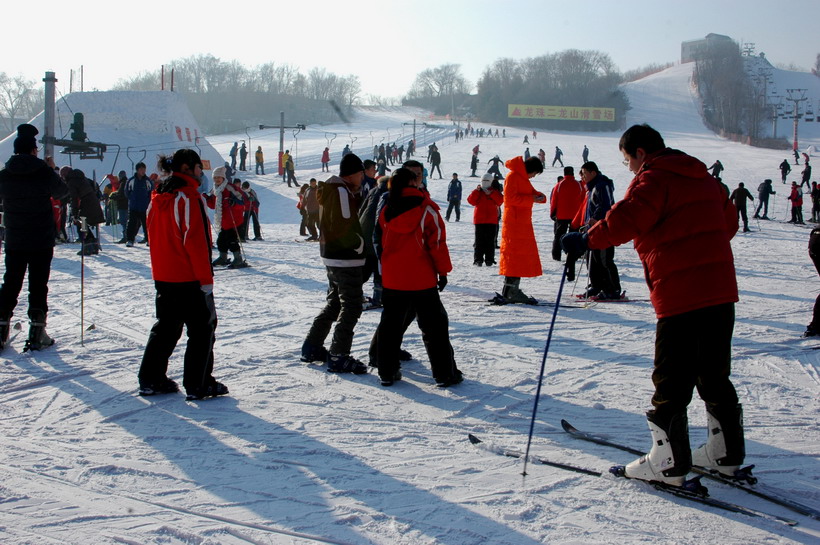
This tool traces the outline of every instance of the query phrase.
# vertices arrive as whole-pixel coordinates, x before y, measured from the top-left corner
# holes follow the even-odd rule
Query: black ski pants
[[[554,222],[554,238],[552,248],[552,258],[556,261],[561,261],[562,257],[562,249],[560,243],[562,237],[569,232],[571,224],[571,219],[562,220],[557,218]]]
[[[449,221],[452,213],[454,210],[456,217],[456,221],[460,221],[460,199],[451,199],[449,202],[445,217],[447,221]]]
[[[497,228],[497,224],[475,224],[475,231],[474,256],[474,264],[484,264],[488,266],[495,264],[495,237]]]
[[[221,229],[217,237],[217,248],[220,253],[235,252],[240,252],[239,233],[243,226],[241,225],[238,227],[227,229]]]
[[[315,346],[323,346],[326,339],[334,322],[336,323],[329,351],[332,355],[349,355],[351,349],[354,329],[362,313],[363,289],[362,291],[363,266],[345,267],[335,267],[327,266],[328,287],[325,306],[316,317],[308,333],[307,338],[308,343]]]
[[[618,269],[614,262],[614,246],[609,248],[598,250],[589,250],[589,284],[594,288],[608,294],[620,293],[621,289]]]
[[[140,228],[141,226],[145,237],[148,241],[148,234],[146,222],[146,212],[144,211],[129,210],[128,214],[128,218],[126,240],[132,242],[134,242]]]
[[[809,242],[809,255],[819,274],[820,274],[820,228],[812,229]],[[820,331],[820,295],[819,293],[814,304],[812,320],[808,327],[816,331]]]
[[[730,379],[731,367],[731,344],[735,315],[733,302],[699,309],[681,314],[659,319],[656,327],[655,358],[652,376],[655,392],[652,398],[657,423],[666,430],[674,417],[686,412],[696,387],[701,398],[716,415],[737,407],[738,397]]]
[[[183,387],[188,391],[202,388],[212,380],[213,362],[213,349],[217,319],[213,294],[204,294],[198,281],[177,283],[156,281],[156,310],[157,320],[150,332],[138,376],[141,386],[149,386],[165,379],[170,358],[182,334],[183,326],[186,326],[188,339],[184,357]]]
[[[0,285],[0,316],[10,316],[17,304],[27,269],[28,271],[29,294],[28,298],[29,306],[28,313],[31,318],[33,311],[42,311],[44,315],[48,310],[47,299],[50,270],[53,254],[53,248],[38,250],[16,250],[4,248],[5,256],[5,270],[2,287]]]
[[[450,379],[456,376],[458,370],[455,363],[454,355],[449,336],[449,322],[447,313],[441,301],[437,288],[413,291],[403,291],[384,288],[382,297],[383,309],[380,323],[377,330],[377,356],[380,378],[392,379],[399,368],[399,351],[406,326],[415,318],[422,333],[422,338],[432,368],[433,376],[437,381]]]
[[[763,217],[768,217],[768,193],[765,197],[762,195],[759,196],[759,203],[755,213],[753,217],[759,217],[761,209],[763,209]]]
[[[243,234],[244,238],[248,238],[248,233],[251,221],[253,222],[254,238],[261,238],[260,223],[259,225],[258,212],[251,210],[246,212],[244,216],[243,230]]]

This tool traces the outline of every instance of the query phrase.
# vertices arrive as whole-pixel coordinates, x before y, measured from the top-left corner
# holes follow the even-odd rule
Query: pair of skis
[[[750,494],[816,520],[820,520],[820,512],[774,491],[750,487],[758,481],[751,474],[751,467],[744,468],[736,480],[697,466],[692,470],[699,475],[689,480],[684,487],[673,486],[657,482],[648,482],[656,490],[699,503],[731,512],[743,514],[752,517],[766,519],[791,526],[798,525],[797,521],[718,499],[709,496],[707,489],[699,482],[704,478],[713,480],[744,491]],[[643,452],[579,430],[563,419],[561,423],[564,430],[575,438],[614,448],[640,456]],[[574,465],[555,462],[538,456],[531,456],[530,461],[564,470],[592,476],[601,477],[604,473]],[[523,458],[523,453],[516,450],[490,446],[471,434],[467,437],[474,444],[490,452],[516,458]],[[623,466],[615,466],[609,470],[614,475],[624,477]]]

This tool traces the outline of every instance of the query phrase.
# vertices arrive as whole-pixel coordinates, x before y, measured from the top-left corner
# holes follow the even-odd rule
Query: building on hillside
[[[90,179],[93,175],[97,182],[107,174],[125,170],[130,177],[137,162],[145,162],[149,173],[155,172],[158,154],[170,155],[180,148],[194,148],[204,161],[207,170],[221,166],[225,161],[204,135],[190,111],[183,94],[166,91],[95,91],[91,92],[74,92],[61,97],[55,104],[55,132],[58,139],[69,139],[75,112],[84,114],[84,131],[89,141],[104,143],[108,146],[101,159],[66,154],[62,146],[55,147],[55,160],[58,165],[82,169]],[[4,161],[13,154],[14,133],[0,141],[0,161]],[[44,133],[44,113],[42,112],[28,122],[39,128],[41,138]]]
[[[709,33],[704,39],[691,40],[682,42],[681,47],[681,63],[694,62],[700,53],[710,46],[717,44],[726,42],[730,43],[734,41],[728,36],[713,33]]]

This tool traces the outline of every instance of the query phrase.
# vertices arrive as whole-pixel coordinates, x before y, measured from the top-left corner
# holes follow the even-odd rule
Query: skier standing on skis
[[[730,241],[738,229],[737,212],[726,191],[708,172],[702,162],[680,151],[667,148],[660,134],[648,125],[634,125],[622,135],[619,147],[630,170],[636,174],[622,201],[615,204],[606,216],[585,234],[571,233],[564,237],[563,244],[568,253],[580,254],[588,248],[599,249],[632,241],[643,264],[652,302],[658,318],[655,343],[653,409],[646,413],[652,436],[652,451],[626,466],[624,474],[628,477],[682,486],[693,463],[732,477],[744,461],[745,451],[741,406],[731,379],[731,342],[738,291]],[[689,442],[687,410],[695,387],[707,406],[707,443],[692,453]]]
[[[537,277],[543,274],[532,222],[532,208],[534,203],[546,203],[546,196],[533,188],[530,180],[544,171],[542,165],[538,157],[531,157],[526,163],[520,155],[507,161],[505,165],[510,171],[504,183],[504,198],[499,269],[499,274],[505,277],[501,297],[497,302],[504,303],[516,303],[537,304],[537,300],[526,295],[520,288],[521,277]]]
[[[785,160],[779,165],[780,172],[781,170],[781,175],[782,183],[785,184],[787,180],[787,177],[791,170],[790,164],[789,164],[787,159],[783,159]]]
[[[588,162],[583,164],[579,172],[586,189],[584,200],[572,224],[573,230],[577,231],[583,228],[586,231],[603,219],[614,203],[614,185],[611,179],[601,174],[595,162]],[[588,298],[594,298],[598,300],[619,300],[622,295],[618,269],[614,261],[614,245],[605,248],[589,250],[589,285],[584,296]]]
[[[219,228],[219,233],[217,237],[217,248],[219,252],[219,257],[213,261],[212,266],[228,266],[232,269],[243,268],[247,265],[242,256],[239,234],[243,228],[245,208],[243,193],[226,180],[224,167],[219,167],[214,170],[212,175],[214,183],[213,193],[205,197],[208,207],[215,210],[214,222]],[[233,261],[228,258],[229,250],[233,255]]]
[[[52,159],[47,163],[37,157],[37,145],[36,136],[39,132],[33,125],[23,124],[17,127],[17,136],[13,143],[14,154],[0,171],[0,191],[5,229],[3,248],[5,255],[5,271],[0,292],[0,350],[8,340],[12,313],[17,304],[27,269],[28,273],[29,309],[30,326],[27,348],[35,351],[55,343],[45,332],[47,310],[48,283],[57,231],[53,215],[51,197],[58,198],[68,192],[66,185],[57,173]]]
[[[199,155],[192,149],[180,149],[171,157],[160,156],[158,168],[171,176],[164,180],[153,195],[148,212],[148,227],[151,238],[150,250],[152,275],[157,292],[156,301],[156,322],[150,332],[138,375],[140,395],[147,396],[177,392],[179,388],[176,382],[167,377],[168,363],[182,332],[183,325],[187,327],[188,340],[184,356],[183,385],[190,400],[229,394],[228,388],[215,380],[212,375],[214,359],[213,349],[217,319],[213,293],[213,270],[210,263],[211,245],[211,231],[203,197],[198,191],[202,165]]]
[[[747,204],[747,200],[754,200],[752,195],[745,187],[744,183],[740,182],[737,188],[731,194],[730,199],[737,209],[739,218],[743,221],[743,232],[751,232],[748,227]]]
[[[758,186],[759,204],[753,218],[768,219],[768,206],[769,196],[776,194],[772,187],[772,179],[766,179]],[[761,218],[760,213],[762,207],[763,211],[763,215]]]

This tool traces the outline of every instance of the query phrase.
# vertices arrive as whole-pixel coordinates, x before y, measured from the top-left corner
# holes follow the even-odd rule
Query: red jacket
[[[381,230],[381,257],[382,283],[384,288],[406,291],[417,291],[436,287],[438,275],[445,275],[452,270],[452,266],[446,241],[445,223],[441,217],[438,205],[432,201],[427,194],[414,187],[403,189],[402,198],[413,198],[420,199],[420,204],[387,221],[388,206],[383,207],[378,219]]]
[[[577,180],[571,175],[564,177],[561,181],[557,183],[551,194],[550,203],[550,217],[554,220],[572,220],[576,215],[586,194],[585,187],[583,181]]]
[[[546,202],[545,195],[534,189],[526,172],[523,158],[519,156],[507,161],[505,165],[510,171],[504,182],[504,206],[502,223],[499,274],[503,276],[516,277],[536,277],[543,274],[532,222],[532,209],[535,197],[539,197],[540,202]]]
[[[210,223],[206,214],[204,200],[198,191],[199,182],[193,178],[179,173],[175,173],[161,188],[173,188],[162,193],[152,192],[150,204],[147,211],[147,223],[152,269],[152,276],[155,281],[172,282],[186,282],[197,281],[202,285],[213,284],[213,271],[211,265],[211,250]]]
[[[244,221],[245,203],[244,205],[245,194],[241,190],[237,190],[231,183],[223,182],[221,192],[218,188],[214,188],[215,194],[208,195],[205,197],[208,208],[216,209],[217,200],[217,194],[222,201],[220,229],[225,230],[231,230],[242,225]]]
[[[503,204],[504,200],[503,196],[499,190],[491,189],[488,193],[479,187],[473,190],[467,197],[467,202],[474,207],[473,216],[473,224],[498,224],[498,215],[499,207]]]
[[[602,249],[632,241],[642,262],[652,302],[659,319],[711,306],[739,301],[733,257],[730,241],[738,229],[737,210],[729,200],[727,190],[711,176],[702,162],[682,152],[667,148],[648,156],[627,190],[623,200],[615,204],[602,220],[588,231],[589,248]]]
[[[787,199],[791,201],[793,207],[802,207],[803,203],[802,188],[795,185],[793,185],[791,191],[790,195]]]

